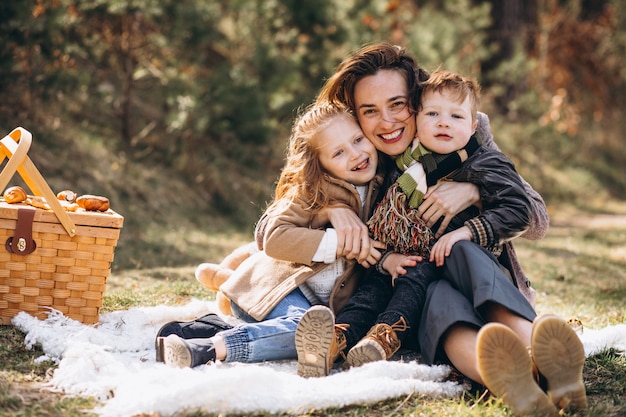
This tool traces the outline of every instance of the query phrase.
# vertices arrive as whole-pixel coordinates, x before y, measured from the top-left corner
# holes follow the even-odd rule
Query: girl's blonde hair
[[[286,162],[283,168],[275,190],[275,202],[284,199],[305,201],[309,209],[316,211],[326,206],[329,202],[327,191],[323,184],[322,179],[325,171],[321,165],[319,155],[319,148],[316,140],[319,133],[328,126],[335,117],[352,117],[345,108],[324,102],[320,102],[308,107],[295,121],[292,129],[287,151]]]

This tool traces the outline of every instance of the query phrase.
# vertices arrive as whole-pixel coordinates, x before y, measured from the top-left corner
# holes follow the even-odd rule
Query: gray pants
[[[513,283],[509,275],[498,262],[494,255],[478,245],[468,241],[460,241],[454,245],[450,255],[446,260],[442,279],[434,282],[428,287],[424,311],[422,315],[418,333],[422,359],[427,364],[438,362],[449,363],[441,344],[443,335],[453,325],[462,323],[480,329],[486,322],[481,313],[481,308],[486,302],[499,304],[532,322],[537,314],[528,301]]]

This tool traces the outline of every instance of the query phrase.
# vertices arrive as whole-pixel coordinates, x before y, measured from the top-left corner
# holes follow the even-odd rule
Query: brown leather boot
[[[532,369],[532,364],[527,349],[517,335],[508,327],[499,323],[489,323],[481,328],[478,334],[477,345],[477,366],[483,382],[490,392],[508,405],[515,416],[543,416],[558,417],[559,413],[557,409],[535,381]]]
[[[358,342],[348,353],[347,358],[347,362],[349,366],[360,366],[366,363],[382,360],[387,360],[397,352],[401,345],[396,332],[399,331],[405,331],[407,327],[405,319],[402,316],[398,321],[391,326],[385,323],[380,323],[373,326],[365,337]]]
[[[545,315],[537,316],[533,323],[531,341],[532,356],[540,374],[544,376],[547,382],[548,396],[557,407],[568,410],[580,410],[586,408],[587,404],[586,392],[582,375],[585,358],[584,348],[575,330],[564,320],[554,315]]]
[[[327,376],[330,372],[334,363],[340,355],[345,356],[343,352],[346,347],[346,340],[344,332],[349,325],[336,325],[334,315],[331,309],[322,305],[317,305],[310,308],[302,317],[296,329],[295,341],[298,359],[298,375],[302,377],[318,377]]]

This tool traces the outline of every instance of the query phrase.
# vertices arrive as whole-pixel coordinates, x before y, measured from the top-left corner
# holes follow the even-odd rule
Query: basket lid
[[[68,214],[75,224],[87,226],[113,228],[122,228],[123,224],[124,218],[116,212],[110,209],[104,212],[92,211],[87,211],[83,209],[79,209],[75,212],[68,212]],[[10,204],[0,200],[0,218],[11,219],[17,220],[18,208],[23,207],[32,207],[22,203]],[[56,223],[60,223],[55,213],[51,210],[36,208],[33,222]]]

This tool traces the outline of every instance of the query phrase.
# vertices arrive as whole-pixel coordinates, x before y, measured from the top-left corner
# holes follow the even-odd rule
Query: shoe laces
[[[339,356],[346,360],[345,350],[347,346],[347,342],[346,338],[345,333],[351,325],[348,324],[335,324],[334,327],[335,336],[334,341],[333,348],[330,349],[335,351],[330,355],[334,358],[333,361]]]
[[[401,344],[399,340],[396,332],[401,331],[406,331],[408,327],[403,316],[398,321],[392,325],[381,323],[375,325],[369,332],[367,336],[377,342],[385,351],[387,358],[391,357],[396,352],[399,350]]]

